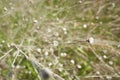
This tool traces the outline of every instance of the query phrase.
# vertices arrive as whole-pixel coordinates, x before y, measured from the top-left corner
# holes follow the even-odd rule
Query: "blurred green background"
[[[48,68],[54,73],[66,80],[111,80],[109,79],[115,80],[119,80],[120,72],[120,0],[0,0],[0,80],[39,80],[38,76],[31,61],[28,60],[25,55],[29,56],[30,53],[35,57],[37,61],[43,65]],[[93,44],[88,43],[86,40],[90,40],[93,39]],[[56,80],[53,75],[53,79]]]

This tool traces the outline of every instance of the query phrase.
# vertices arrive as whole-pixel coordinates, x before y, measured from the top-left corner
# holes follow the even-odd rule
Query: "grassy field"
[[[120,0],[0,0],[0,80],[119,80],[120,78]],[[49,79],[45,79],[41,70],[45,70],[49,75]]]

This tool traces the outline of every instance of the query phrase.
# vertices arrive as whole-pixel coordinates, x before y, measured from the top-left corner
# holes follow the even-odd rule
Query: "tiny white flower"
[[[62,58],[63,57],[67,56],[67,54],[65,53],[61,53]]]
[[[62,31],[67,31],[67,29],[65,28],[61,28],[64,30]]]
[[[63,68],[58,68],[58,69],[61,73],[63,70]]]
[[[91,25],[94,25],[93,21],[92,23],[91,21]]]
[[[48,65],[49,67],[53,65],[54,64],[50,63]]]
[[[95,73],[99,75],[101,73],[99,71],[95,71],[97,72]]]
[[[69,61],[72,62],[70,63],[75,64],[75,61],[73,59]]]
[[[8,10],[5,6],[4,9],[4,11],[7,11]]]
[[[105,77],[109,80],[113,79],[112,78],[112,77],[108,75]]]
[[[12,47],[10,45],[10,44],[7,44],[8,48]]]
[[[99,16],[96,16],[97,21],[99,18]]]
[[[52,30],[51,29],[47,29],[47,31],[49,34]]]
[[[37,23],[39,21],[35,19],[35,20],[32,21],[35,23]]]
[[[82,3],[82,0],[79,0],[79,3]]]
[[[2,43],[5,43],[5,40],[2,40]]]
[[[20,65],[17,65],[16,68],[19,69],[20,67]]]
[[[87,28],[87,24],[85,24],[84,23],[83,28]]]
[[[37,52],[41,52],[41,48],[37,48]]]
[[[15,68],[15,65],[10,66],[13,68]]]
[[[64,31],[64,34],[67,34],[67,31]]]
[[[92,44],[94,43],[94,38],[92,37],[91,36],[88,40],[89,43]]]
[[[40,29],[39,25],[38,27],[37,25],[37,29]]]
[[[59,21],[60,20],[57,16],[56,20]]]
[[[98,23],[103,24],[103,22],[101,21]]]
[[[58,41],[54,40],[56,41],[53,41],[53,46],[55,46],[55,47],[59,45]]]
[[[114,8],[116,6],[115,3],[112,3],[112,7]]]
[[[67,34],[67,30],[64,26],[64,28],[62,28],[64,32],[64,34]]]
[[[113,65],[113,61],[111,61],[107,62],[111,65]]]
[[[63,64],[59,64],[60,67],[63,67]]]
[[[45,53],[45,56],[49,56],[47,55],[49,54],[47,50]]]
[[[77,68],[81,69],[82,67],[82,66],[78,64],[77,67]]]
[[[107,56],[105,55],[102,56],[104,57],[102,58],[107,59]]]

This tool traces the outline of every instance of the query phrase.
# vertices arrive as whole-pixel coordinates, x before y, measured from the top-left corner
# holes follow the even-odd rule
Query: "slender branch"
[[[10,49],[9,51],[4,54],[4,55],[0,57],[0,61],[8,55],[13,49]]]

